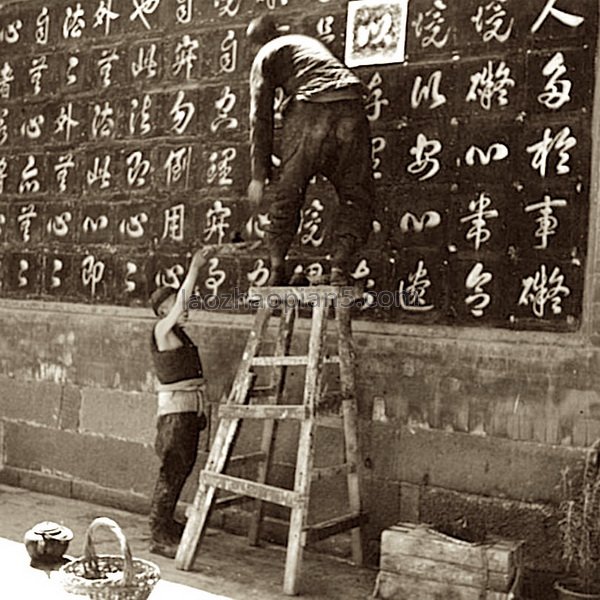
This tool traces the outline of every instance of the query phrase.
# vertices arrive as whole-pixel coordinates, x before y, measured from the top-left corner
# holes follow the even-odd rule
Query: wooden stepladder
[[[355,386],[355,353],[352,340],[349,299],[338,301],[339,288],[327,286],[301,288],[251,288],[250,295],[260,303],[228,400],[219,406],[219,423],[206,464],[200,475],[198,491],[188,511],[188,519],[176,557],[176,568],[186,570],[191,569],[204,533],[217,489],[239,496],[255,498],[255,506],[249,529],[250,544],[258,544],[265,503],[283,505],[291,509],[284,580],[284,594],[298,594],[303,550],[307,544],[351,529],[353,559],[358,565],[363,563],[361,526],[365,520],[361,507],[359,472],[360,464]],[[300,421],[300,430],[293,490],[267,484],[275,443],[278,421],[295,420]],[[311,481],[346,474],[348,507],[333,519],[316,524],[308,523]],[[242,419],[259,419],[264,421],[260,452],[251,455],[231,457],[232,462],[240,459],[259,460],[256,481],[224,474]],[[314,467],[315,435],[318,426],[342,428],[345,458],[343,464],[319,468]],[[298,303],[312,306],[312,320],[307,355],[289,355]],[[323,388],[323,368],[325,364],[339,364],[340,390],[334,396],[339,402],[339,413],[334,416],[320,416],[320,409],[327,400]],[[289,403],[285,397],[286,368],[292,366],[306,366],[302,403]],[[274,356],[258,356],[271,318],[277,304],[281,312]],[[326,356],[325,339],[328,317],[332,304],[336,315],[338,355]],[[261,388],[254,386],[258,368],[270,368],[270,385]]]

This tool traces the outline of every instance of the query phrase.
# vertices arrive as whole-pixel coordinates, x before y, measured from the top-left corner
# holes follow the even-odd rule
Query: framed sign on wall
[[[363,65],[386,64],[404,62],[405,52],[408,0],[352,0],[348,5],[345,56],[345,62],[350,67]]]

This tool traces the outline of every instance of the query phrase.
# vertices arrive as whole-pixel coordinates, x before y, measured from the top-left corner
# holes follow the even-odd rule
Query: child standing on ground
[[[200,433],[207,425],[204,409],[204,377],[198,348],[183,329],[188,317],[188,302],[191,295],[200,269],[206,262],[207,251],[201,249],[194,254],[187,275],[179,290],[165,286],[159,288],[151,295],[150,303],[158,319],[153,328],[151,339],[151,350],[155,372],[158,380],[158,405],[155,449],[161,463],[151,503],[150,518],[151,541],[149,551],[172,558],[175,556],[184,525],[175,520],[174,515],[177,502],[183,487],[195,464]]]

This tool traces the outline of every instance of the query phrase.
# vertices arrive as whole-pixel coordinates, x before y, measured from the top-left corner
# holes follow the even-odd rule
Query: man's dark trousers
[[[370,129],[361,99],[326,102],[314,102],[292,101],[285,112],[282,136],[282,161],[279,180],[276,187],[276,195],[269,209],[270,224],[268,228],[270,250],[285,257],[300,222],[300,213],[309,181],[316,174],[323,174],[336,189],[339,205],[334,221],[334,252],[332,265],[348,269],[347,262],[358,245],[365,242],[371,228],[375,198],[372,166]]]

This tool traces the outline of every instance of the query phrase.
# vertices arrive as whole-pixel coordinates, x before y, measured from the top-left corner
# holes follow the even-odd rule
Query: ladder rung
[[[264,461],[266,457],[265,453],[261,452],[255,452],[242,455],[233,456],[229,458],[229,464],[232,465],[243,464],[255,462],[259,462]]]
[[[304,531],[306,543],[315,542],[351,529],[357,528],[367,520],[365,513],[353,513],[328,520],[321,523],[307,526]]]
[[[342,474],[346,474],[352,471],[352,466],[348,463],[343,463],[345,464],[334,465],[326,467],[321,467],[317,468],[313,467],[312,471],[311,476],[313,480],[320,480],[336,476]]]
[[[234,494],[226,497],[216,499],[214,502],[216,509],[220,509],[229,507],[238,504],[246,502],[250,499],[246,496],[238,494]]]
[[[219,406],[219,417],[231,419],[274,419],[278,420],[289,419],[294,419],[303,420],[309,418],[309,412],[306,406],[302,405],[244,405],[226,404]]]
[[[306,365],[308,362],[308,355],[293,356],[289,355],[287,356],[262,356],[254,357],[251,362],[252,366],[297,366]],[[324,364],[338,364],[340,361],[339,356],[335,355],[336,356],[325,356],[323,360]]]
[[[258,386],[251,389],[249,395],[254,398],[273,398],[276,392],[275,388],[271,386]]]
[[[344,425],[343,422],[343,417],[339,416],[324,416],[318,415],[316,421],[317,419],[317,425],[321,427],[336,429],[342,429]]]
[[[253,497],[271,503],[289,507],[291,508],[297,505],[299,501],[299,495],[294,491],[276,487],[247,480],[227,475],[206,471],[201,471],[200,478],[201,482],[233,493]]]
[[[353,288],[345,287],[343,294],[340,294],[340,287],[336,286],[304,286],[298,287],[288,286],[286,287],[251,287],[248,291],[248,297],[250,301],[263,302],[265,306],[273,306],[281,303],[290,305],[322,303],[323,301],[332,303],[337,302],[340,297],[349,304],[354,300],[361,298],[363,294]]]

